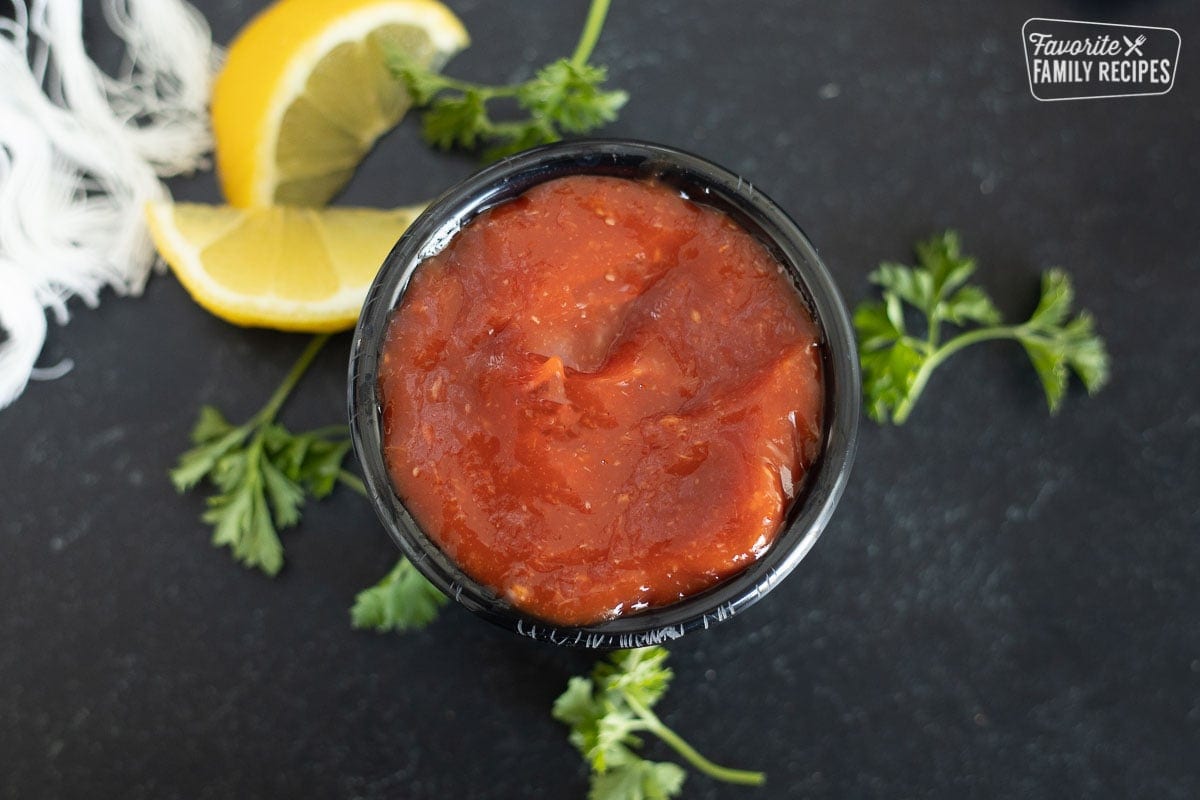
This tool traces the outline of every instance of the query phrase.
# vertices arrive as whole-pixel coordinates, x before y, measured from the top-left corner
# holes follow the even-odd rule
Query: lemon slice
[[[386,68],[387,53],[395,49],[421,65],[437,68],[469,42],[464,26],[450,10],[435,0],[280,0],[252,20],[231,44],[225,64],[214,85],[211,108],[219,179],[229,203],[241,207],[283,204],[323,206],[343,187],[376,139],[399,121],[411,104],[406,89]]]
[[[313,332],[342,330],[354,325],[370,284],[390,249],[422,208],[418,206],[385,210],[343,207],[320,209],[282,206],[247,209],[199,204],[159,202],[147,205],[148,226],[157,249],[198,304],[219,317],[239,325]]]

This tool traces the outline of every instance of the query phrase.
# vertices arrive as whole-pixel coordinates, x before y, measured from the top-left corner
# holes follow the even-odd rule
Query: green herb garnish
[[[295,525],[300,519],[300,509],[308,496],[320,499],[331,493],[338,480],[346,480],[341,464],[350,447],[347,426],[335,426],[296,435],[274,421],[279,410],[329,336],[316,336],[263,408],[242,425],[234,426],[213,406],[203,406],[190,438],[195,446],[183,454],[169,476],[179,493],[186,492],[207,477],[218,491],[208,498],[203,520],[213,526],[213,544],[230,547],[236,560],[271,575],[278,573],[283,563],[283,550],[277,530]]]
[[[918,267],[883,262],[869,279],[882,288],[883,302],[865,302],[857,308],[853,319],[857,330],[866,410],[875,421],[902,424],[909,416],[934,370],[953,354],[972,344],[993,339],[1014,339],[1023,345],[1040,379],[1052,415],[1059,410],[1068,383],[1068,368],[1076,373],[1090,395],[1100,390],[1109,378],[1109,359],[1103,339],[1095,333],[1093,319],[1086,311],[1070,316],[1074,293],[1067,273],[1054,268],[1043,273],[1040,300],[1030,319],[1020,325],[1004,325],[999,311],[981,287],[965,284],[975,270],[974,260],[961,254],[958,234],[950,230],[916,246]],[[925,316],[924,336],[908,330],[905,314],[906,306]],[[964,328],[973,324],[980,326],[943,341],[942,322]]]
[[[629,96],[623,91],[602,89],[608,75],[605,67],[588,63],[606,16],[610,0],[593,0],[578,44],[571,58],[560,59],[541,68],[526,82],[503,85],[487,85],[454,79],[420,66],[402,53],[389,53],[389,66],[407,87],[416,107],[424,107],[423,134],[428,143],[443,150],[458,148],[473,151],[484,147],[483,159],[491,161],[524,149],[560,140],[564,134],[582,134],[614,120]],[[506,98],[525,112],[525,119],[496,121],[488,112],[488,103]]]
[[[675,763],[647,761],[634,751],[643,744],[639,733],[653,733],[695,768],[716,779],[737,784],[760,785],[765,781],[764,773],[726,768],[709,761],[660,720],[652,709],[667,691],[673,672],[664,665],[669,653],[661,646],[615,652],[596,665],[590,678],[572,677],[565,692],[555,701],[553,716],[570,727],[569,740],[585,758],[591,769],[590,800],[656,800],[678,796],[687,774]]]
[[[353,627],[360,629],[371,629],[380,632],[394,631],[402,632],[424,628],[435,619],[441,606],[447,602],[447,598],[434,586],[406,559],[402,557],[397,565],[376,585],[359,593],[351,612]]]
[[[351,448],[348,427],[340,424],[296,435],[275,421],[279,411],[330,336],[325,334],[314,337],[265,406],[245,423],[235,427],[213,406],[203,406],[191,435],[194,447],[183,454],[169,476],[179,493],[192,489],[207,477],[216,489],[202,518],[213,527],[213,545],[230,547],[236,560],[274,577],[283,566],[283,548],[277,531],[298,524],[305,500],[326,498],[339,482],[366,497],[363,481],[342,466]],[[404,557],[380,583],[360,593],[351,614],[354,627],[401,631],[423,627],[433,620],[446,600]]]

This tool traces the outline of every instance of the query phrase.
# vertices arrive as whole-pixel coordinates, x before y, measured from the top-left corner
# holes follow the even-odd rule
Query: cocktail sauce
[[[654,182],[599,176],[574,176],[549,181],[473,219],[441,252],[419,265],[391,320],[380,366],[385,456],[396,491],[423,530],[470,576],[502,593],[518,608],[552,623],[582,625],[678,601],[742,570],[771,546],[820,444],[823,389],[818,328],[782,265],[732,218]]]

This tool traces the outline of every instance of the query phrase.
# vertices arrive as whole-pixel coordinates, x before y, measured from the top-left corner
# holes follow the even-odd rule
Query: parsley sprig
[[[662,646],[618,651],[596,665],[590,678],[572,677],[565,692],[555,701],[553,716],[570,727],[569,740],[589,763],[591,770],[590,800],[658,800],[678,796],[687,773],[675,763],[644,760],[634,750],[643,744],[638,733],[650,733],[658,737],[698,770],[718,780],[745,785],[760,785],[766,780],[763,773],[721,767],[708,760],[665,724],[652,710],[668,688],[674,673],[664,665],[669,653]]]
[[[277,531],[298,524],[306,497],[322,498],[330,494],[338,481],[347,479],[341,464],[350,447],[347,426],[333,426],[296,435],[275,421],[278,411],[328,338],[328,334],[315,337],[263,408],[242,425],[234,426],[214,406],[203,406],[191,435],[193,448],[184,453],[169,475],[178,492],[189,491],[207,477],[217,491],[207,499],[208,508],[202,518],[213,527],[213,544],[230,547],[236,560],[274,576],[283,566],[283,549]]]
[[[274,577],[283,566],[283,548],[278,532],[299,523],[305,500],[326,498],[340,482],[365,497],[367,491],[361,480],[342,466],[351,448],[348,427],[342,424],[294,434],[275,420],[284,404],[330,336],[325,334],[314,337],[262,409],[242,425],[232,425],[216,407],[203,406],[191,435],[192,445],[169,475],[178,492],[187,492],[207,478],[216,490],[207,500],[208,508],[201,519],[213,526],[213,544],[230,548],[236,560]],[[404,631],[422,628],[434,619],[446,598],[403,557],[380,583],[358,594],[352,613],[353,626],[381,631]]]
[[[539,69],[532,78],[524,82],[504,85],[487,85],[455,79],[425,68],[400,52],[389,53],[389,67],[405,83],[415,105],[426,109],[423,116],[423,134],[428,143],[443,150],[458,148],[473,151],[484,147],[483,160],[492,161],[533,146],[560,140],[564,134],[583,134],[614,120],[628,98],[626,91],[602,89],[607,79],[607,68],[588,63],[607,14],[609,0],[593,0],[578,44],[571,58],[559,59]],[[524,119],[496,121],[488,111],[489,102],[508,99],[527,114]]]
[[[1103,339],[1095,333],[1093,318],[1086,312],[1070,315],[1074,294],[1069,275],[1057,268],[1043,273],[1039,303],[1029,319],[1018,325],[1003,325],[1001,314],[981,287],[966,284],[976,267],[974,260],[962,254],[958,234],[950,230],[916,246],[918,267],[883,262],[869,279],[882,288],[883,302],[865,302],[856,309],[854,321],[858,336],[867,414],[877,421],[904,424],[936,368],[961,349],[986,340],[1013,339],[1024,347],[1040,379],[1051,414],[1058,412],[1065,394],[1070,370],[1075,372],[1091,395],[1103,387],[1109,378],[1109,358]],[[924,337],[908,329],[906,306],[925,317]],[[943,323],[961,327],[980,325],[943,341]]]

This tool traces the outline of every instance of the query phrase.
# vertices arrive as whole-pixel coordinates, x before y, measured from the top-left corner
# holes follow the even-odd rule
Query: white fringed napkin
[[[207,107],[211,82],[221,56],[202,15],[182,0],[103,0],[105,20],[125,45],[125,64],[117,76],[105,75],[85,53],[79,0],[10,0],[15,19],[0,18],[0,329],[0,410],[20,396],[30,377],[51,377],[69,368],[34,369],[45,339],[47,310],[61,325],[68,320],[67,300],[76,296],[94,308],[104,286],[121,295],[139,294],[156,260],[143,217],[144,203],[169,196],[160,178],[205,168],[211,144]]]

